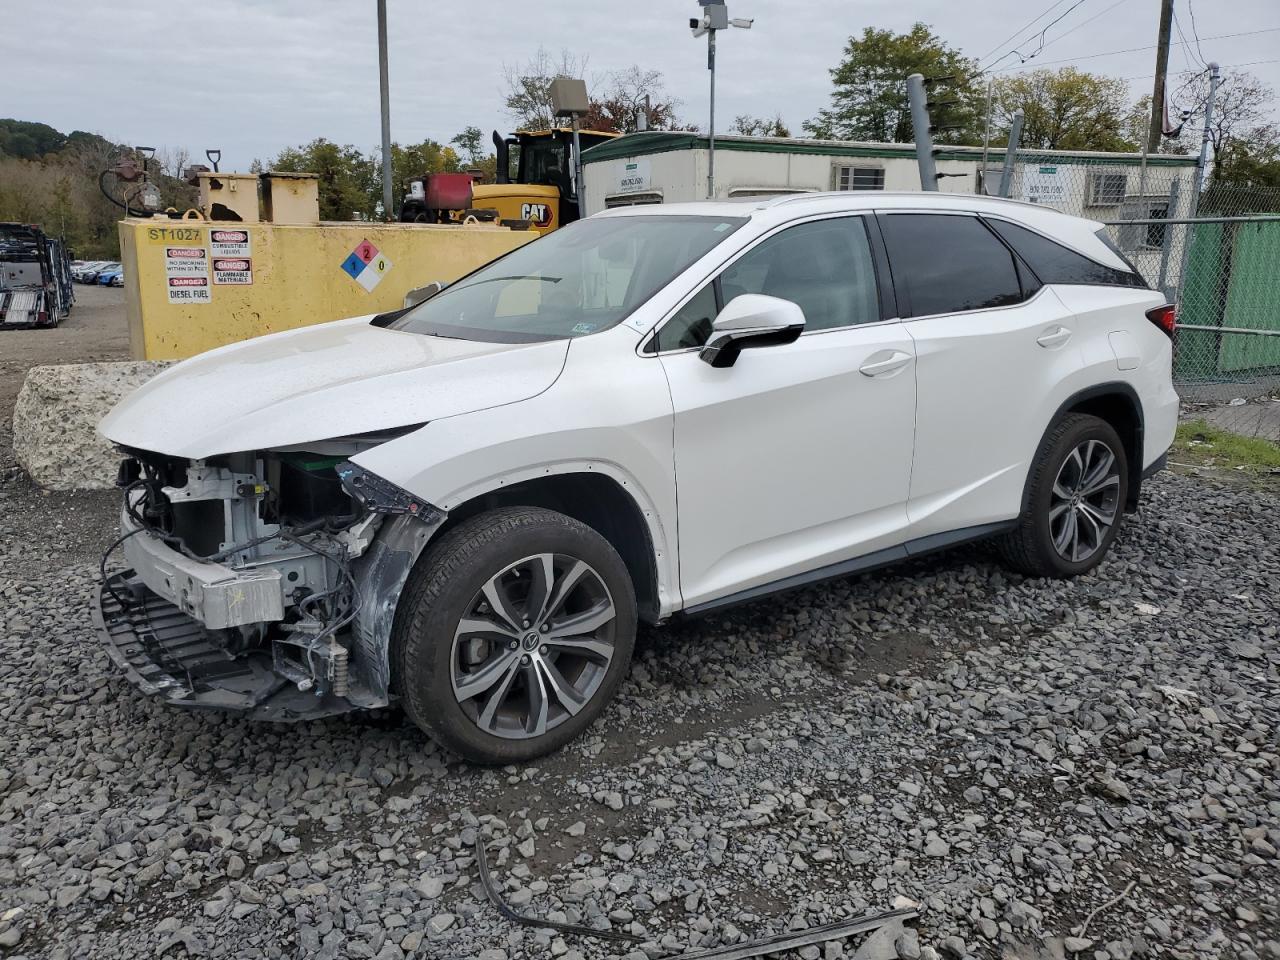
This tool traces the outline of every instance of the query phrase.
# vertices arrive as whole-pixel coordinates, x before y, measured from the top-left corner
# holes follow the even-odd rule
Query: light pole
[[[393,171],[389,107],[389,74],[388,65],[386,0],[376,0],[379,61],[380,103],[381,121],[383,217],[388,221],[394,220]]]
[[[698,0],[703,9],[703,15],[699,18],[690,18],[689,25],[695,38],[706,34],[708,38],[708,68],[710,72],[710,94],[707,195],[708,199],[714,199],[715,119],[715,72],[716,34],[720,30],[732,27],[748,29],[752,26],[753,19],[737,18],[729,19],[726,4],[720,0]]]

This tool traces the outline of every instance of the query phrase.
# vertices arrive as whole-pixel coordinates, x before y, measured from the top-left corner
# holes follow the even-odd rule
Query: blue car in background
[[[95,282],[100,285],[119,287],[124,286],[123,275],[123,267],[119,264],[114,264],[98,273]]]

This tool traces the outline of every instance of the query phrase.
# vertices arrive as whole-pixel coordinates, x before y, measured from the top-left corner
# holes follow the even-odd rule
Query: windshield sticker
[[[731,228],[731,224],[727,223],[719,223],[713,228],[714,232],[718,233],[723,232]]]
[[[578,334],[588,334],[594,332],[596,328],[596,324],[589,322],[580,322],[572,326],[571,333]]]

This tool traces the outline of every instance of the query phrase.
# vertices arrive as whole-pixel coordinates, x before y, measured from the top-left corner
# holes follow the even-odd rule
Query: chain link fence
[[[1231,432],[1280,442],[1280,192],[1214,184],[1197,195],[1196,158],[1179,156],[1121,157],[1019,151],[1009,197],[1049,205],[1065,212],[1104,222],[1110,240],[1150,283],[1178,307],[1173,378],[1184,401],[1184,417],[1204,419]]]

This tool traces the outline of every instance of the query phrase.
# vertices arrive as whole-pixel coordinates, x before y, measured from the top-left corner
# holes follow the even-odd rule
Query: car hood
[[[407,333],[372,326],[366,316],[278,333],[218,348],[170,367],[118,403],[98,426],[99,432],[115,444],[193,460],[228,453],[306,443],[402,427],[529,399],[551,386],[563,368],[569,340],[522,344],[488,343]]]

